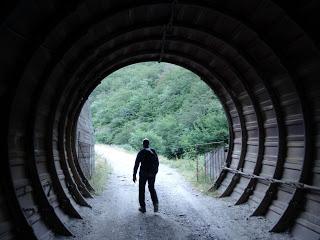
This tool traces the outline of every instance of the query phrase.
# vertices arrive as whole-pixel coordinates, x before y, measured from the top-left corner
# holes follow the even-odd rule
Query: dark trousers
[[[153,205],[158,204],[158,200],[156,191],[154,186],[156,177],[155,175],[149,176],[140,175],[139,180],[139,202],[141,207],[145,207],[145,188],[146,182],[148,182],[148,186],[151,197],[153,204]]]

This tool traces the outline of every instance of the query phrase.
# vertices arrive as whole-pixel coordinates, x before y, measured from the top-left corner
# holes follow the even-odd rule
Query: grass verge
[[[91,185],[94,189],[95,191],[95,195],[101,195],[105,188],[109,174],[110,175],[112,171],[111,165],[108,162],[106,158],[96,153],[95,156],[95,160],[96,164],[95,165],[95,169],[93,173],[92,177],[89,181]]]

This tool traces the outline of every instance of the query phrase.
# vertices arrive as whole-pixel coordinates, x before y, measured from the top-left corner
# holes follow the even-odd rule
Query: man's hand
[[[133,175],[133,181],[135,184],[136,180],[136,175]]]

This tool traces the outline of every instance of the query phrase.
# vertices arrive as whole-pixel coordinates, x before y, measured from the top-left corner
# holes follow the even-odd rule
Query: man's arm
[[[139,165],[141,161],[141,154],[140,151],[137,155],[135,162],[134,168],[133,171],[133,182],[137,181],[136,180],[136,174],[139,167]]]

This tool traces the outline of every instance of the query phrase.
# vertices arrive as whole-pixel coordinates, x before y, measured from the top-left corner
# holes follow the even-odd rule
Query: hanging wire
[[[288,181],[276,179],[273,178],[260,176],[244,172],[241,170],[234,169],[232,168],[224,167],[223,169],[227,171],[231,172],[237,175],[241,175],[250,178],[263,180],[271,183],[275,183],[288,186],[294,188],[296,188],[314,191],[320,192],[320,187],[306,184],[300,182]]]

